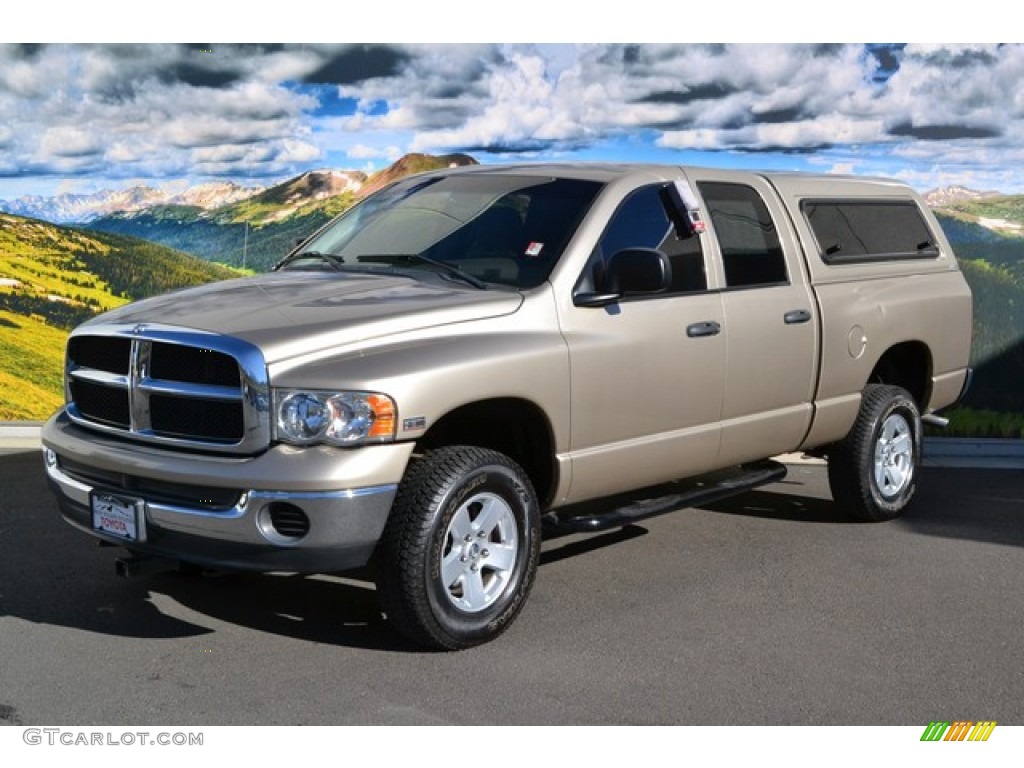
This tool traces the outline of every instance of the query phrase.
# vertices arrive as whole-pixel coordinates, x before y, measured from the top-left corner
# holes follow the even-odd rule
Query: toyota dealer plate
[[[137,541],[139,537],[138,532],[139,501],[105,493],[99,492],[91,495],[92,521],[94,530],[129,541]]]

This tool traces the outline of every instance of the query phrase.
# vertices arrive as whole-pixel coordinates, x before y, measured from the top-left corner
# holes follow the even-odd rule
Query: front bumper
[[[61,412],[43,426],[43,452],[49,484],[56,495],[62,515],[70,524],[104,541],[128,547],[132,551],[216,568],[310,573],[335,571],[363,566],[369,561],[383,530],[412,446],[404,443],[351,450],[327,448],[297,449],[281,446],[254,457],[215,457],[144,447],[91,433],[71,423]],[[134,502],[138,521],[135,541],[93,529],[92,494],[109,493]]]

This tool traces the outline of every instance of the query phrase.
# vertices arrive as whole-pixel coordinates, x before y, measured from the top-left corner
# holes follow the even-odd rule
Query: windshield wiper
[[[439,260],[417,253],[410,254],[395,254],[365,255],[358,257],[357,261],[364,262],[375,262],[386,263],[419,261],[440,268],[444,276],[457,279],[481,290],[487,290],[489,286],[482,280],[451,263]]]
[[[314,250],[310,250],[292,254],[288,256],[276,265],[275,270],[280,269],[291,263],[303,258],[318,259],[329,265],[333,269],[337,271],[341,271],[341,266],[345,264],[344,258],[335,254],[328,253]]]

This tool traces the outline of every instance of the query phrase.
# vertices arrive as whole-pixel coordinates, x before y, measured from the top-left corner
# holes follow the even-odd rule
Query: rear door
[[[731,464],[765,457],[797,448],[810,427],[817,371],[819,334],[817,310],[793,228],[772,187],[761,177],[722,171],[688,169],[688,175],[703,205],[702,215],[712,235],[709,256],[717,262],[724,317],[725,362],[720,463]]]

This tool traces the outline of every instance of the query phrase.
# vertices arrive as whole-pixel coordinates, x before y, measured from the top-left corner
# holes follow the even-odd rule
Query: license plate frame
[[[90,493],[91,522],[94,531],[128,542],[145,541],[144,519],[145,521],[144,504],[142,500],[114,493],[98,490]]]

